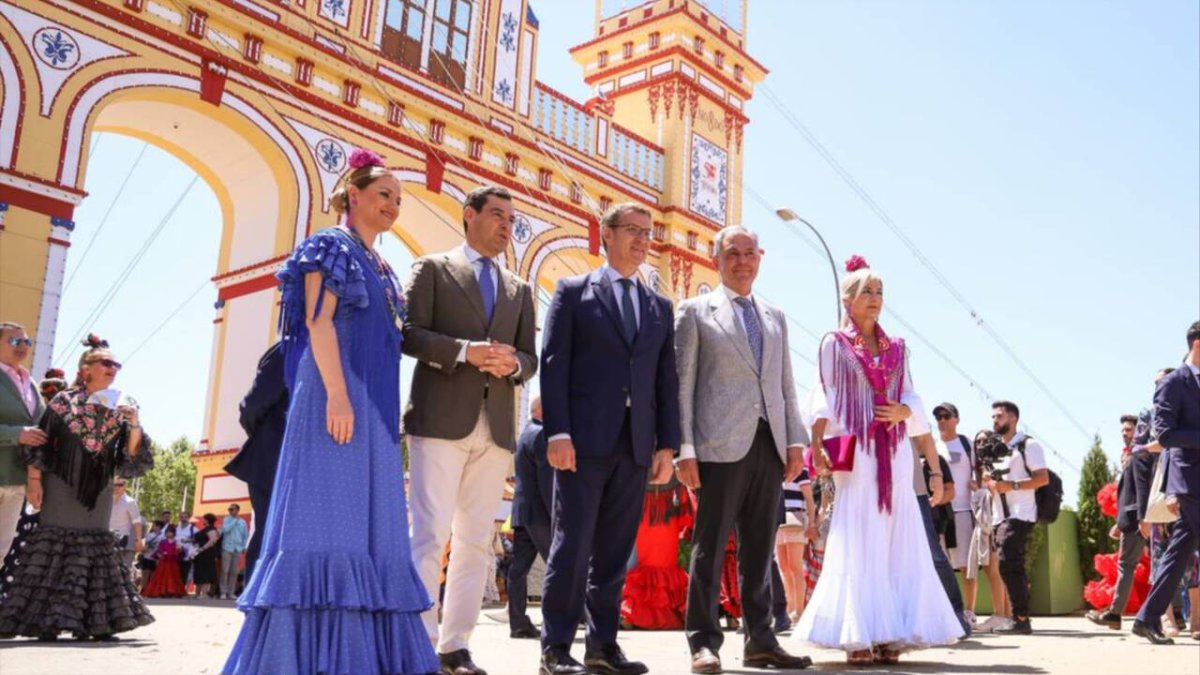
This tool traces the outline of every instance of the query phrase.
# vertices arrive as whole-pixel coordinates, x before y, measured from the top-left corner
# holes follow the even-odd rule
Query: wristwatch
[[[1010,486],[1012,491],[1018,491],[1022,488],[1020,488],[1020,484],[1017,480],[1013,480],[1011,481],[1010,482]]]

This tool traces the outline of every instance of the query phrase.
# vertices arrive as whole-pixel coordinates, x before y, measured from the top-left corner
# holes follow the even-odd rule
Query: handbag
[[[1167,496],[1164,490],[1166,456],[1165,449],[1156,462],[1154,474],[1151,485],[1144,520],[1148,523],[1170,523],[1178,519],[1177,515],[1171,513],[1167,505]]]
[[[848,472],[853,470],[856,445],[856,437],[853,433],[840,436],[823,439],[823,446],[829,458],[829,467],[831,471],[844,471]],[[813,449],[810,445],[805,452],[805,463],[811,477],[817,475],[813,463]]]

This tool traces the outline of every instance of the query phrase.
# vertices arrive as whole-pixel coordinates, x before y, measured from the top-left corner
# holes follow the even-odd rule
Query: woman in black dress
[[[219,531],[215,528],[216,519],[215,515],[208,513],[203,516],[205,526],[194,535],[193,544],[197,552],[193,560],[193,580],[196,587],[196,597],[207,597],[218,582],[217,562],[220,552],[218,547],[220,539]]]
[[[112,408],[92,396],[111,386],[121,366],[104,341],[90,335],[84,344],[88,348],[80,359],[80,377],[74,386],[55,395],[38,425],[49,438],[45,445],[24,448],[27,471],[27,500],[41,509],[40,522],[19,550],[13,578],[0,602],[0,637],[29,636],[48,641],[67,631],[78,639],[115,640],[115,635],[154,621],[131,581],[110,526],[114,476],[137,477],[153,467],[150,440],[140,427],[136,406],[131,400]]]

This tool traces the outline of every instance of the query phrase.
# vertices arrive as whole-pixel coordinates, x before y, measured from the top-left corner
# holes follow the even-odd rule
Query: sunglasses
[[[13,347],[18,347],[22,346],[29,347],[33,346],[33,340],[27,337],[23,338],[17,337],[11,337],[6,340]]]
[[[120,488],[124,488],[128,484],[124,483],[114,483],[114,487]]]
[[[121,363],[117,361],[110,359],[105,358],[94,361],[92,363],[97,363],[107,368],[111,368],[119,371],[123,367]]]
[[[939,415],[935,415],[935,419],[939,421],[943,421],[951,419],[951,416],[947,414],[937,414]]]

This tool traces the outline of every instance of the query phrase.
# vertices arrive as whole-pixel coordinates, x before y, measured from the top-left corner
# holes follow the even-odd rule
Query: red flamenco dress
[[[143,593],[143,597],[185,597],[186,590],[181,578],[179,561],[180,557],[180,546],[173,540],[164,539],[157,545],[157,564],[153,575]]]
[[[1107,554],[1096,554],[1093,559],[1094,568],[1101,577],[1100,581],[1089,581],[1086,585],[1084,592],[1085,599],[1094,609],[1107,610],[1112,603],[1119,571],[1118,552]],[[1150,570],[1151,565],[1148,551],[1143,551],[1142,557],[1135,570],[1133,584],[1126,607],[1122,608],[1122,614],[1136,614],[1147,596],[1151,587]],[[1117,513],[1117,483],[1108,483],[1098,492],[1096,498],[1102,513],[1112,519]]]
[[[693,520],[693,507],[686,488],[673,480],[666,486],[649,485],[644,498],[643,518],[636,539],[636,566],[627,573],[622,597],[621,614],[623,622],[635,628],[653,630],[673,630],[683,628],[687,597],[688,575],[680,565],[680,542],[683,535],[690,530]]]

